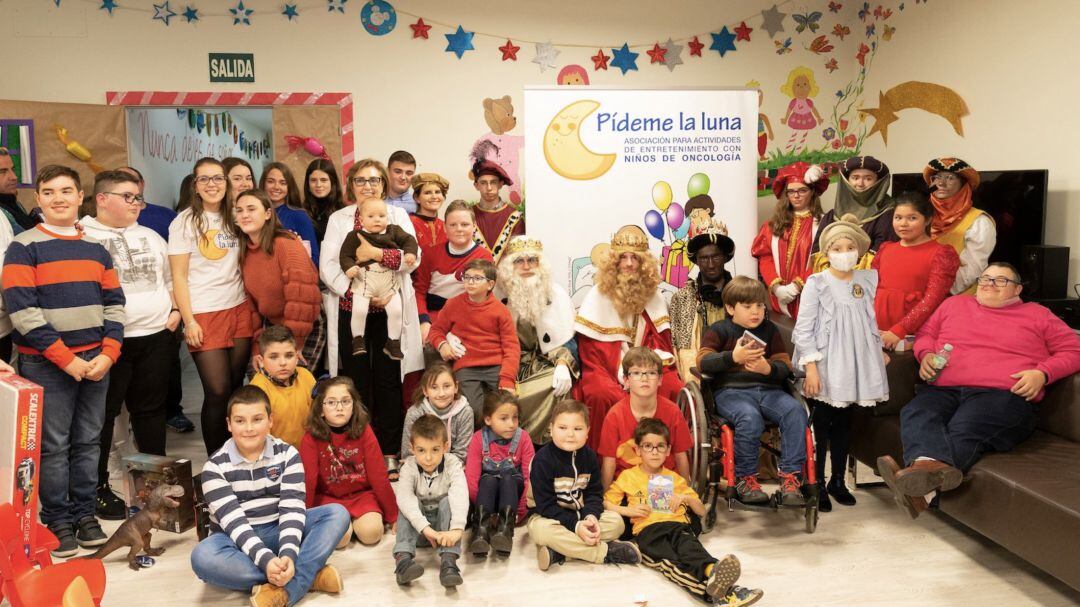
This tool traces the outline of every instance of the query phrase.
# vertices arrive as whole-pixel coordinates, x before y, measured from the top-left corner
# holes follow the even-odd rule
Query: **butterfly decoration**
[[[880,19],[882,17],[883,7],[882,5],[879,5],[874,9],[873,14],[876,19]]]
[[[898,7],[900,12],[904,11],[905,5],[903,2],[901,2]]]
[[[885,9],[882,14],[881,18],[882,20],[886,20],[891,17],[893,13],[891,9]]]
[[[896,30],[896,28],[891,26],[885,25],[884,30],[882,36],[885,41],[889,41],[892,37]]]
[[[809,29],[812,33],[817,31],[821,26],[817,23],[822,17],[822,13],[819,11],[813,11],[813,12],[800,15],[801,14],[792,14],[792,18],[797,22],[796,32],[801,33],[806,30]]]
[[[865,21],[867,17],[871,15],[870,7],[868,2],[864,2],[862,8],[859,10],[858,14],[860,21]]]
[[[834,46],[830,44],[826,35],[820,35],[813,40],[808,47],[804,47],[808,50],[816,54],[820,54],[827,53],[833,50]]]
[[[859,49],[856,55],[856,58],[860,66],[865,66],[865,58],[870,49],[865,43],[860,43]]]
[[[792,39],[789,37],[782,42],[775,40],[773,41],[776,48],[776,53],[779,55],[783,55],[792,52]]]
[[[876,28],[874,24],[873,24],[866,26],[866,38],[870,38],[874,36],[876,32]]]
[[[826,62],[825,67],[830,73],[835,72],[838,68],[838,64],[837,59],[833,58]]]
[[[837,13],[843,6],[842,4],[834,1],[830,1],[828,5],[829,12]]]
[[[844,37],[850,34],[850,29],[848,26],[837,23],[832,30],[832,34],[842,41]]]

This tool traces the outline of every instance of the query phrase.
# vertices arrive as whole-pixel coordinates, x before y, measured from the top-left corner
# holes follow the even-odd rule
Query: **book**
[[[658,474],[650,476],[647,487],[649,505],[653,512],[665,513],[672,514],[671,503],[674,493],[674,481],[670,477]]]
[[[739,339],[739,343],[744,347],[757,348],[765,349],[767,343],[759,337],[748,330],[744,330],[743,336]]]

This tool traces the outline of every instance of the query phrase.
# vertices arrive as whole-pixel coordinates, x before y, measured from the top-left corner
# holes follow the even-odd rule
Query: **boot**
[[[473,556],[479,559],[486,559],[491,549],[490,527],[487,520],[488,514],[482,506],[477,506],[475,527],[473,537],[468,549]]]
[[[499,515],[497,531],[491,538],[491,543],[492,547],[503,556],[508,556],[512,551],[514,531],[516,520],[516,507],[512,506],[508,506],[503,508]]]
[[[827,488],[828,493],[834,498],[837,503],[846,506],[852,506],[856,504],[856,499],[851,493],[846,486],[842,476],[833,475],[830,479]]]
[[[819,481],[818,486],[818,508],[819,512],[831,512],[832,508],[832,505],[827,488],[825,483]]]

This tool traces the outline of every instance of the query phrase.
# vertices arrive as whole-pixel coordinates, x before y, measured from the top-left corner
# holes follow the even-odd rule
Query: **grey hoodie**
[[[474,431],[474,413],[465,397],[460,396],[446,408],[441,410],[434,407],[426,398],[421,402],[410,407],[406,413],[402,438],[402,447],[401,458],[404,459],[412,455],[410,435],[413,423],[423,415],[430,414],[440,418],[446,424],[450,446],[449,453],[454,455],[464,465],[470,441]]]

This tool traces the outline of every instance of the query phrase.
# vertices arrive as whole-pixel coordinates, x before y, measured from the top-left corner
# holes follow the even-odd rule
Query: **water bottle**
[[[935,372],[933,377],[927,382],[930,383],[935,382],[941,372],[947,365],[949,361],[953,347],[951,344],[946,343],[941,350],[931,356],[931,365]]]

